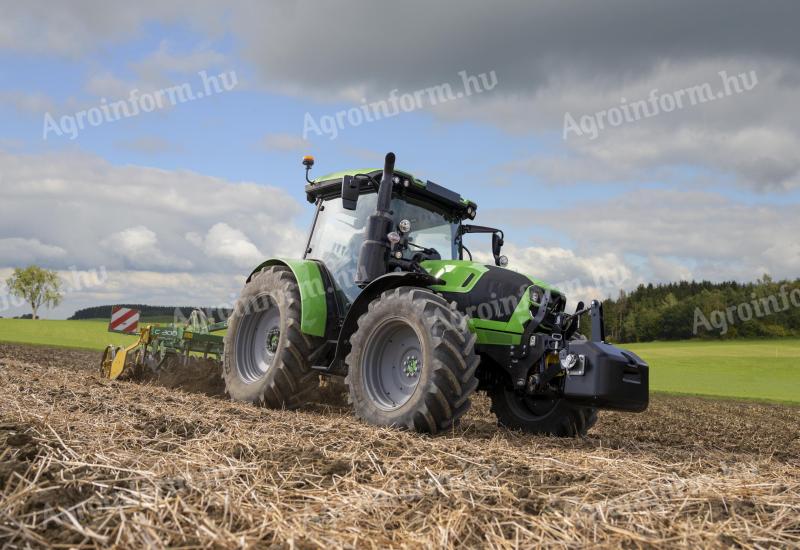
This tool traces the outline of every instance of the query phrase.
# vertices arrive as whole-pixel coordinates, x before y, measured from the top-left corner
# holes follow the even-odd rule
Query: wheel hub
[[[280,333],[279,329],[276,327],[271,329],[268,333],[267,338],[267,350],[270,354],[274,354],[277,350],[279,342]]]
[[[245,383],[250,384],[262,379],[270,368],[277,354],[280,340],[280,310],[273,300],[269,299],[268,306],[260,311],[246,314],[242,318],[237,333],[235,342],[236,354],[236,369],[241,380]]]
[[[416,355],[412,353],[408,355],[405,359],[402,364],[404,374],[409,378],[417,376],[422,366],[421,362]]]
[[[370,336],[362,360],[365,387],[372,401],[380,408],[387,411],[397,409],[410,400],[420,381],[420,375],[423,365],[421,343],[414,330],[404,319],[392,319],[378,327]]]

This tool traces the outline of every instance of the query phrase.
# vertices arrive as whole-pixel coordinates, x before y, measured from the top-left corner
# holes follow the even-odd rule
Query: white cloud
[[[127,99],[134,89],[141,94],[197,81],[199,72],[206,71],[213,75],[216,68],[232,69],[226,56],[212,49],[207,45],[185,53],[177,53],[171,50],[168,42],[162,40],[157,50],[130,64],[128,70],[134,77],[122,78],[110,71],[102,71],[92,74],[84,86],[87,92],[98,97],[104,97],[110,100]]]
[[[31,239],[65,250],[65,255],[48,259],[51,267],[90,269],[103,265],[109,270],[130,269],[149,269],[167,272],[184,270],[190,266],[197,272],[241,272],[242,266],[221,260],[224,233],[214,226],[221,223],[244,234],[257,250],[267,256],[279,254],[300,255],[304,247],[303,231],[294,225],[293,219],[303,211],[301,205],[281,189],[251,182],[234,182],[186,171],[175,171],[133,166],[114,166],[95,156],[74,151],[68,154],[16,155],[0,152],[0,233],[4,238]],[[189,246],[186,239],[187,232],[209,237],[210,249]],[[235,255],[241,262],[247,255],[239,242]]]
[[[189,269],[193,266],[191,261],[178,258],[172,258],[160,250],[156,233],[144,226],[136,226],[119,231],[100,241],[100,245],[113,254],[123,258],[128,266],[134,269],[151,269],[176,270]]]
[[[0,20],[0,47],[14,51],[40,53],[77,58],[82,54],[95,48],[99,45],[122,41],[136,35],[146,21],[176,21],[183,15],[196,13],[191,20],[199,22],[201,15],[198,9],[193,10],[192,6],[199,3],[178,0],[166,3],[153,0],[144,0],[137,2],[86,2],[69,4],[55,3],[44,0],[31,0],[25,3],[7,2],[3,3],[3,16]]]
[[[242,268],[254,268],[257,264],[265,259],[265,255],[248,238],[243,232],[224,223],[220,222],[210,228],[204,239],[195,233],[190,233],[186,235],[188,241],[198,247],[202,247],[206,255],[210,257],[229,261]]]
[[[800,251],[796,237],[800,232],[800,204],[750,204],[727,198],[718,194],[696,191],[638,190],[601,201],[578,201],[569,205],[568,212],[561,210],[500,209],[484,212],[518,228],[528,228],[531,220],[536,220],[537,225],[552,228],[577,243],[574,254],[593,258],[591,264],[596,265],[597,258],[608,258],[605,266],[612,266],[617,259],[635,274],[633,280],[641,279],[653,282],[683,278],[752,281],[766,272],[777,278],[795,278],[800,270]],[[552,254],[531,263],[539,268],[557,264],[564,255]],[[598,213],[603,215],[568,215],[575,212]],[[556,272],[551,275],[550,280],[558,280]]]
[[[176,53],[166,40],[162,40],[157,50],[132,65],[132,69],[144,82],[163,83],[172,75],[193,75],[203,70],[210,71],[215,68],[224,66],[228,61],[227,57],[207,46],[198,48],[186,53]]]
[[[504,247],[503,252],[510,260],[509,267],[513,269],[549,283],[565,293],[568,299],[568,307],[573,308],[580,299],[587,303],[592,299],[600,299],[610,296],[616,296],[619,290],[633,288],[642,281],[641,274],[637,272],[621,257],[611,252],[602,253],[579,254],[572,250],[560,247],[520,247],[510,243]],[[487,256],[483,260],[490,261]]]
[[[37,239],[19,238],[0,238],[0,265],[13,265],[20,267],[38,261],[49,261],[66,257],[66,250],[58,246],[49,245],[41,242]]]
[[[233,301],[250,269],[270,256],[300,257],[305,243],[304,231],[293,223],[303,208],[282,189],[250,182],[234,182],[186,171],[174,171],[135,166],[114,166],[95,156],[74,151],[69,154],[17,155],[0,152],[0,265],[0,275],[7,277],[12,268],[34,263],[61,271],[64,280],[90,276],[92,272],[106,274],[101,284],[85,285],[66,296],[64,304],[48,315],[67,318],[76,308],[106,303],[138,303],[215,306]],[[0,314],[6,316],[27,313],[24,306]]]
[[[693,274],[691,269],[679,261],[672,260],[665,257],[649,256],[647,264],[652,274],[651,279],[658,281],[666,281],[671,282],[692,280]]]

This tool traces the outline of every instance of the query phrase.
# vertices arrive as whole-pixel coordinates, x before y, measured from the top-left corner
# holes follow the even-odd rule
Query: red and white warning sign
[[[119,332],[129,334],[136,334],[138,331],[138,323],[140,315],[139,310],[121,307],[119,306],[113,306],[112,310],[111,319],[108,328],[108,332]]]

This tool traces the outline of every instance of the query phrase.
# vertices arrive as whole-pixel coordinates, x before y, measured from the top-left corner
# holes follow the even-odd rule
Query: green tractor
[[[230,397],[275,408],[298,408],[316,394],[320,375],[343,377],[356,415],[368,423],[434,433],[451,429],[468,410],[471,396],[478,390],[487,391],[499,424],[512,428],[562,436],[583,435],[596,421],[598,408],[641,412],[648,406],[648,365],[635,354],[605,343],[601,302],[579,303],[575,313],[565,313],[566,298],[561,292],[539,280],[505,268],[508,261],[502,254],[503,231],[467,223],[475,218],[477,205],[444,187],[395,169],[395,154],[388,153],[382,170],[349,171],[309,180],[313,158],[305,157],[307,199],[317,207],[302,259],[268,259],[249,275],[229,321],[224,348],[223,374]],[[472,233],[491,234],[494,265],[474,261],[463,237]],[[580,335],[581,318],[590,316],[591,341]]]

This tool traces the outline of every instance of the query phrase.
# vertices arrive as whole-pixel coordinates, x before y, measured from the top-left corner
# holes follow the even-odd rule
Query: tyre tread
[[[300,329],[301,303],[299,288],[293,273],[287,266],[266,266],[252,276],[247,285],[259,285],[275,296],[283,296],[278,305],[287,318],[284,323],[284,345],[275,357],[275,361],[270,368],[272,378],[264,386],[261,394],[243,399],[272,408],[285,408],[292,409],[302,406],[315,396],[318,384],[318,377],[311,367],[308,358],[315,347],[321,344],[321,339],[302,333]],[[237,375],[234,367],[226,368],[222,370],[227,392],[234,399],[238,399],[232,390],[231,378]],[[235,334],[229,330],[225,337],[225,362],[232,361]],[[259,297],[256,301],[263,306],[263,298]],[[234,311],[234,316],[242,313]]]
[[[440,296],[427,289],[418,287],[399,287],[384,292],[379,298],[373,301],[357,321],[357,329],[350,338],[351,350],[345,360],[348,366],[348,374],[345,380],[357,416],[367,423],[398,426],[433,434],[449,429],[456,425],[469,408],[471,396],[477,388],[478,381],[474,374],[480,361],[474,350],[475,337],[469,330],[466,317]],[[388,311],[396,311],[401,304],[408,306],[418,317],[410,322],[419,323],[419,327],[431,334],[432,371],[428,388],[422,388],[423,393],[413,409],[391,422],[372,416],[370,407],[360,402],[362,381],[351,375],[357,368],[368,335],[378,319]],[[354,385],[360,385],[357,392]]]

